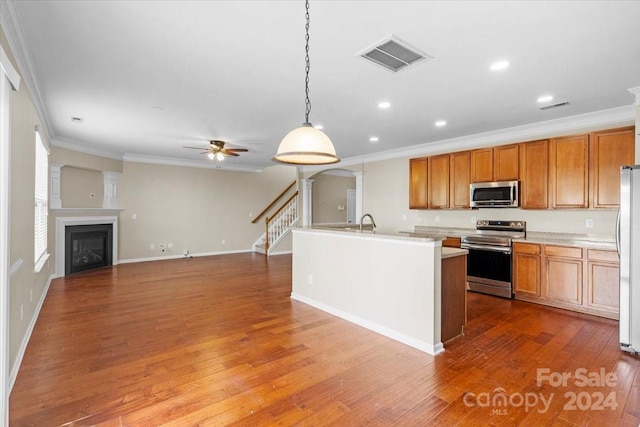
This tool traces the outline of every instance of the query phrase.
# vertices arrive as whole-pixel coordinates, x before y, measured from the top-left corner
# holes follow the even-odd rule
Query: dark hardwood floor
[[[102,426],[281,425],[481,425],[638,426],[640,422],[640,360],[618,350],[617,322],[522,302],[470,293],[467,334],[449,344],[443,354],[434,357],[290,299],[291,257],[240,254],[121,265],[53,281],[29,344],[10,399],[10,425],[15,426],[98,425]],[[552,383],[568,373],[566,385]]]

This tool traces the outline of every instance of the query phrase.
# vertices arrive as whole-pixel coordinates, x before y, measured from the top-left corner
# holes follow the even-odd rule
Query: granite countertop
[[[460,256],[468,254],[468,250],[464,249],[455,248],[447,247],[442,247],[441,257],[442,259]]]
[[[525,239],[516,240],[531,243],[577,247],[589,249],[610,250],[616,250],[615,238],[611,236],[545,232],[527,232]],[[399,232],[414,237],[439,239],[443,239],[447,237],[460,237],[467,234],[474,234],[476,229],[464,228],[420,226],[415,226],[414,230]]]

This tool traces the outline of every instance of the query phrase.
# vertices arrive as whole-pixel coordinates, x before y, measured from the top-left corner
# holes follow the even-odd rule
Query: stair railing
[[[278,201],[296,184],[295,180],[283,191],[259,214],[252,220],[252,223],[257,223],[260,219],[263,216],[274,206],[275,206]]]
[[[280,207],[271,217],[267,216],[265,220],[265,250],[268,254],[270,246],[276,244],[283,236],[287,232],[288,228],[294,224],[298,220],[297,209],[297,202],[298,190],[286,201]]]

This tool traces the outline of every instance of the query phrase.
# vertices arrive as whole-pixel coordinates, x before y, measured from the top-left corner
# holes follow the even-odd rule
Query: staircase
[[[297,203],[298,197],[298,191],[295,191],[272,215],[265,217],[265,233],[253,244],[253,251],[269,256],[272,251],[277,245],[287,234],[293,226],[297,224],[299,220]],[[251,222],[255,223],[272,208],[276,205],[295,184],[295,181],[286,189],[266,208]]]

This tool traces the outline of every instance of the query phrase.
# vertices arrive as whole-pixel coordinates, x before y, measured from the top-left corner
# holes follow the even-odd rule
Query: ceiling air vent
[[[423,60],[428,59],[433,59],[433,57],[408,44],[408,43],[393,35],[392,35],[357,54],[360,56],[376,63],[394,72],[397,72]]]
[[[563,101],[565,102],[561,102],[554,104],[548,105],[540,107],[538,108],[541,110],[546,110],[564,106],[569,105],[569,102],[567,101]]]

